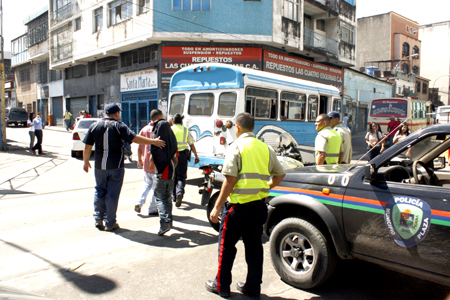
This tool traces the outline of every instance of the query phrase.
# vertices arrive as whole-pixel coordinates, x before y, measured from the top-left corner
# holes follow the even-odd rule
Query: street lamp
[[[394,73],[392,74],[396,75],[398,71],[398,68],[401,62],[406,59],[411,57],[412,58],[418,57],[419,55],[420,54],[416,53],[414,54],[413,54],[409,56],[407,56],[401,59],[392,70],[391,73]]]

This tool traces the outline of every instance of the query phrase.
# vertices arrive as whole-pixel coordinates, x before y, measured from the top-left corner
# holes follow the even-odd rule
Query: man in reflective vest
[[[195,141],[190,134],[188,129],[182,125],[182,121],[184,117],[179,114],[175,114],[172,120],[174,124],[171,127],[174,133],[177,140],[178,150],[179,155],[178,159],[178,163],[175,170],[173,197],[176,207],[180,207],[182,202],[183,197],[185,192],[185,187],[187,175],[188,161],[190,159],[190,155],[189,146],[195,156],[194,162],[195,164],[199,163],[199,159],[197,153],[194,143]]]
[[[210,215],[211,221],[217,223],[222,206],[225,204],[222,215],[219,236],[219,261],[218,272],[215,279],[206,281],[206,289],[223,297],[230,297],[231,271],[236,253],[236,243],[242,238],[245,248],[245,255],[248,268],[247,279],[245,283],[237,282],[237,290],[254,299],[259,299],[262,280],[263,262],[263,249],[261,239],[264,224],[267,218],[267,208],[265,200],[269,195],[269,190],[279,184],[285,176],[285,172],[272,149],[263,142],[255,138],[254,131],[254,118],[248,113],[241,113],[236,117],[235,132],[238,138],[228,148],[223,167],[222,173],[225,177],[219,196]]]
[[[337,132],[338,132],[342,139],[342,160],[338,163],[346,164],[350,164],[352,157],[352,142],[351,131],[347,126],[340,122],[340,114],[336,111],[332,111],[327,114],[330,118],[330,127]]]
[[[330,117],[326,114],[320,114],[316,119],[315,125],[319,135],[316,136],[315,143],[316,165],[331,164],[335,164],[339,163],[342,159],[342,139],[340,135],[334,130],[330,126]]]

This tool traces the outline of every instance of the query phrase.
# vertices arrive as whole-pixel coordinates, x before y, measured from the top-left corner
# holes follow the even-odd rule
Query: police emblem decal
[[[416,245],[425,238],[431,225],[431,208],[425,201],[413,197],[405,196],[395,196],[387,202],[385,210],[385,222],[391,235],[392,235],[396,243],[404,247],[411,247]]]

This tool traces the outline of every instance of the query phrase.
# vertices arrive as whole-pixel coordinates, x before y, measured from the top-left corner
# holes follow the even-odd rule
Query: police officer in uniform
[[[218,272],[215,279],[206,281],[206,289],[211,292],[216,293],[225,298],[230,296],[230,285],[232,280],[231,271],[236,252],[236,243],[242,238],[245,248],[245,255],[248,268],[246,283],[237,282],[237,290],[253,299],[259,299],[263,268],[263,250],[261,238],[264,224],[267,218],[267,208],[265,200],[269,195],[269,190],[279,184],[285,176],[285,171],[277,159],[274,151],[263,142],[255,138],[254,131],[254,118],[248,113],[241,113],[236,117],[235,132],[238,139],[228,148],[222,172],[225,178],[219,197],[210,215],[211,222],[218,222],[221,207],[225,204],[224,211],[222,215],[218,241],[219,245],[219,261]]]
[[[330,117],[326,114],[320,114],[316,119],[315,124],[318,135],[316,136],[315,143],[316,165],[333,164],[339,163],[342,159],[342,139],[340,135],[334,130],[330,126]]]
[[[340,122],[340,114],[336,111],[332,111],[327,114],[330,118],[330,127],[337,132],[338,132],[342,139],[342,160],[338,163],[346,164],[350,164],[352,157],[352,141],[351,132],[349,128],[345,124]]]
[[[196,165],[199,161],[196,149],[194,144],[195,140],[193,138],[190,134],[188,129],[184,127],[182,121],[184,117],[179,114],[175,114],[173,118],[173,123],[174,123],[171,127],[174,133],[177,140],[178,150],[179,155],[178,159],[178,163],[175,170],[174,184],[173,197],[176,207],[180,207],[182,202],[183,197],[185,192],[185,187],[187,175],[188,161],[190,158],[189,146],[190,147],[195,156],[194,162]]]

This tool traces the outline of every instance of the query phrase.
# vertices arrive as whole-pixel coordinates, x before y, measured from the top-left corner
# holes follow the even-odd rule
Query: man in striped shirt
[[[120,228],[116,221],[116,213],[124,176],[124,140],[130,143],[135,142],[139,144],[153,145],[161,148],[165,146],[165,142],[158,138],[150,139],[137,135],[127,127],[124,123],[120,122],[120,118],[121,108],[115,103],[105,106],[105,113],[107,117],[91,125],[84,140],[85,146],[83,153],[84,164],[83,168],[86,173],[91,167],[89,160],[94,143],[95,145],[95,175],[96,183],[94,199],[94,210],[95,226],[100,229],[103,228],[103,221],[105,221],[106,231],[111,231]]]

